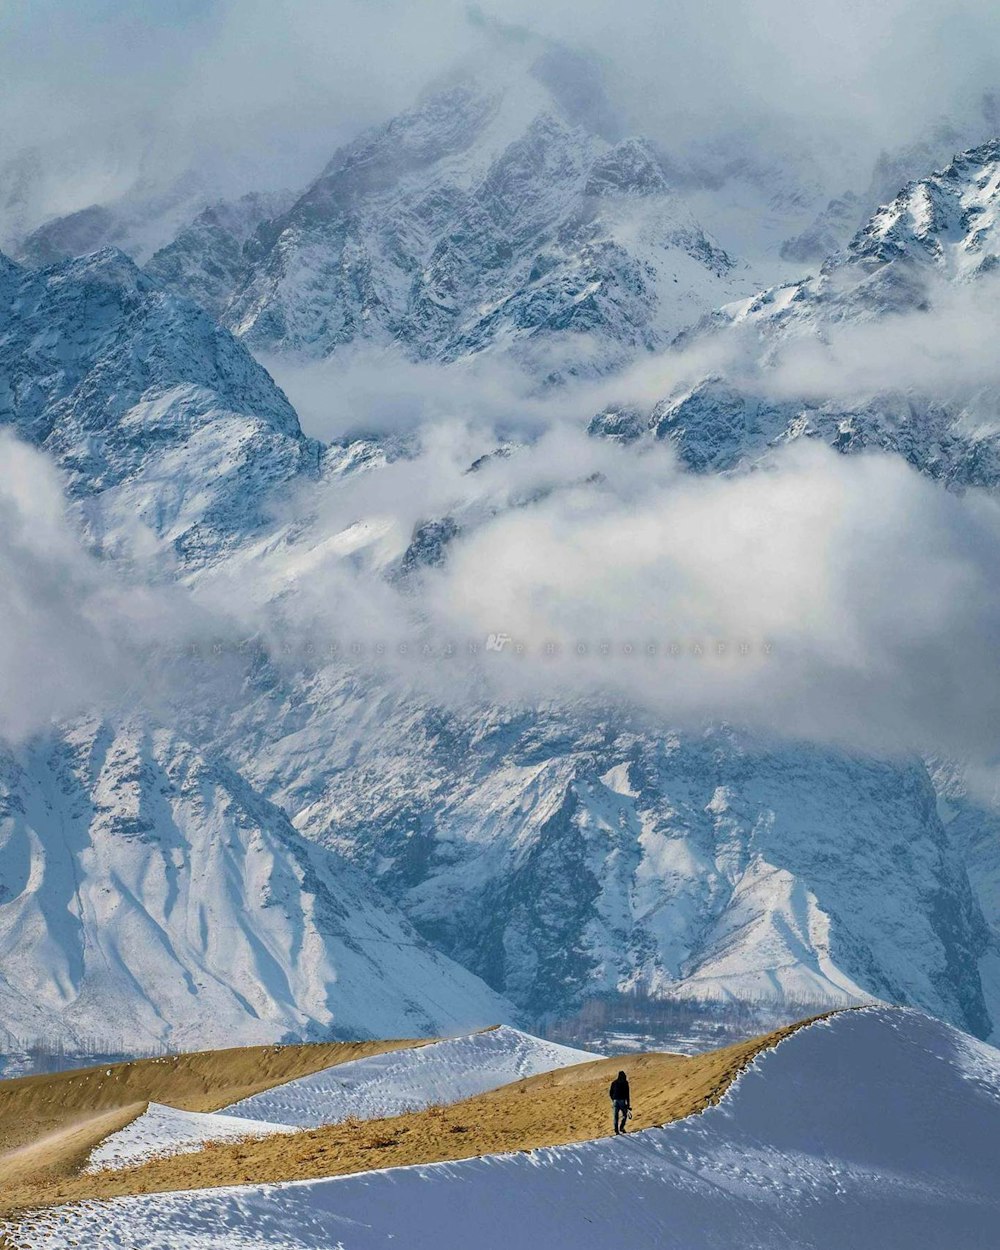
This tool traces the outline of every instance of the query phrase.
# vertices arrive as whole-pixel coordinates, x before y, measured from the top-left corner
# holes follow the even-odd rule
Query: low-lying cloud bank
[[[210,643],[219,637],[220,618],[200,608],[182,588],[146,583],[140,570],[120,570],[85,549],[66,503],[61,477],[46,455],[19,441],[8,431],[0,430],[0,675],[0,741],[19,741],[60,718],[121,707],[154,708],[183,692],[191,674],[183,655],[192,647]]]
[[[321,664],[325,655],[444,703],[598,700],[646,709],[665,727],[724,719],[782,735],[888,752],[921,749],[989,760],[1000,706],[1000,502],[973,491],[958,497],[888,455],[846,457],[813,443],[787,446],[754,472],[728,477],[699,477],[682,472],[662,443],[639,455],[559,425],[537,441],[468,471],[483,438],[461,426],[440,426],[420,453],[336,485],[313,500],[314,524],[292,561],[285,549],[257,564],[247,581],[207,580],[198,588],[205,601],[254,604],[245,626],[256,626],[265,603],[272,646],[298,640]],[[451,521],[426,565],[400,580],[401,559],[415,528],[445,516]]]
[[[129,700],[182,703],[186,687],[205,684],[164,654],[189,646],[222,646],[220,689],[237,698],[247,640],[313,668],[333,662],[443,704],[596,700],[646,709],[659,725],[680,727],[722,718],[786,736],[889,752],[917,749],[991,763],[1000,708],[1000,501],[978,492],[951,493],[895,457],[844,456],[811,442],[774,451],[751,472],[704,478],[683,472],[663,442],[625,448],[585,435],[586,416],[613,393],[635,400],[662,395],[729,351],[723,374],[770,394],[857,397],[910,383],[943,401],[979,396],[981,413],[995,412],[999,378],[983,325],[995,323],[998,287],[982,283],[936,297],[930,312],[783,340],[775,353],[753,336],[716,336],[611,382],[538,393],[517,372],[485,358],[466,367],[419,365],[368,352],[280,376],[301,408],[307,432],[328,438],[368,429],[407,436],[412,450],[366,470],[309,486],[275,518],[276,540],[198,574],[188,588],[143,585],[141,571],[117,572],[82,549],[63,505],[58,477],[43,456],[5,437],[0,458],[0,573],[9,589],[0,611],[0,736],[21,737],[53,718]]]
[[[968,755],[992,749],[1000,702],[1000,681],[995,662],[1000,640],[1000,503],[973,494],[958,499],[893,458],[839,456],[822,446],[791,447],[766,470],[728,479],[624,474],[597,487],[560,490],[531,508],[508,513],[456,543],[449,564],[428,579],[427,602],[438,629],[461,622],[467,635],[507,634],[527,645],[524,657],[506,650],[497,685],[524,699],[604,692],[649,708],[671,725],[710,718],[747,722],[785,735],[840,741],[883,751],[928,746]]]

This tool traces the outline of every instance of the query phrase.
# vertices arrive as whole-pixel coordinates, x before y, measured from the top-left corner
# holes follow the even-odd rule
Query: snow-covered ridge
[[[526,1077],[602,1057],[552,1043],[506,1026],[386,1053],[338,1065],[276,1087],[211,1114],[190,1113],[155,1104],[124,1129],[108,1137],[89,1157],[88,1170],[129,1167],[151,1157],[195,1151],[210,1142],[272,1135],[339,1123],[347,1119],[374,1119],[456,1102]]]
[[[946,168],[907,185],[892,202],[879,209],[868,224],[852,241],[848,250],[852,260],[869,266],[901,260],[930,262],[951,277],[971,276],[996,268],[1000,260],[1000,138],[958,155]]]
[[[596,66],[564,49],[531,45],[498,49],[429,89],[413,108],[346,145],[287,210],[262,223],[245,245],[238,232],[195,225],[154,257],[149,268],[184,293],[206,301],[233,331],[257,349],[320,357],[356,340],[391,343],[413,357],[452,360],[490,348],[515,350],[531,366],[548,371],[553,349],[565,354],[560,366],[603,370],[667,339],[719,303],[754,289],[751,271],[705,231],[675,189],[669,167],[650,142],[623,135],[602,95]]]
[[[801,1030],[756,1060],[719,1104],[698,1116],[619,1139],[320,1181],[120,1199],[93,1210],[45,1213],[17,1230],[29,1250],[57,1250],[82,1241],[98,1250],[183,1244],[193,1250],[232,1250],[247,1245],[314,1250],[338,1243],[348,1250],[368,1250],[402,1236],[413,1250],[469,1245],[505,1250],[514,1235],[527,1250],[659,1246],[703,1250],[739,1244],[765,1250],[843,1250],[885,1250],[889,1245],[931,1250],[950,1244],[987,1249],[994,1237],[1000,1206],[995,1183],[995,1144],[1000,1136],[1000,1053],[914,1011],[870,1010],[844,1013]]]
[[[947,334],[965,322],[974,336],[978,325],[995,314],[995,275],[1000,257],[1000,139],[959,154],[941,170],[911,182],[871,216],[846,247],[828,256],[815,275],[769,288],[725,306],[677,340],[677,346],[717,357],[718,366],[686,378],[653,405],[611,406],[592,421],[591,433],[626,443],[658,438],[672,443],[685,465],[696,472],[729,471],[757,463],[770,450],[802,438],[818,438],[844,453],[878,450],[901,455],[919,470],[950,485],[995,488],[1000,479],[1000,443],[994,418],[999,391],[992,376],[965,378],[960,361],[949,374],[919,373],[920,344],[929,356],[948,349]],[[915,354],[913,370],[891,367],[906,343]],[[829,398],[818,379],[828,378]]]
[[[0,421],[50,454],[65,474],[71,494],[78,498],[92,539],[110,543],[138,522],[175,553],[195,560],[245,537],[262,519],[268,498],[292,479],[315,470],[319,450],[302,435],[295,412],[275,383],[242,345],[193,302],[170,293],[134,265],[123,253],[110,249],[40,271],[28,271],[5,260],[0,268],[0,293],[7,307],[0,342]]]
[[[541,1072],[600,1059],[600,1055],[559,1045],[506,1026],[434,1043],[423,1047],[390,1052],[330,1068],[242,1100],[220,1114],[262,1119],[271,1118],[306,1128],[354,1117],[365,1119],[387,1117],[433,1105],[452,1103]]]

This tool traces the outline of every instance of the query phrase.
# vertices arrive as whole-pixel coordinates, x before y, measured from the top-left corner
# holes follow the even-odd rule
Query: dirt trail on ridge
[[[628,1071],[634,1107],[630,1130],[659,1126],[695,1113],[719,1101],[734,1079],[763,1051],[779,1043],[805,1025],[834,1013],[826,1013],[747,1041],[691,1057],[661,1053],[636,1054],[585,1063],[527,1078],[454,1104],[379,1120],[352,1121],[280,1137],[210,1144],[198,1152],[151,1160],[132,1168],[85,1175],[43,1173],[6,1185],[0,1211],[11,1211],[81,1200],[106,1199],[122,1195],[321,1178],[395,1166],[457,1160],[470,1157],[580,1142],[607,1135],[611,1130],[611,1109],[607,1089],[620,1067]]]

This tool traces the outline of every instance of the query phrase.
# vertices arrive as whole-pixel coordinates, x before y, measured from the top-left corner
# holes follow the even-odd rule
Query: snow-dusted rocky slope
[[[967,100],[964,107],[949,117],[943,117],[918,139],[881,153],[876,161],[867,187],[858,185],[835,196],[819,211],[805,229],[784,241],[779,252],[786,260],[810,267],[818,266],[831,254],[841,249],[878,207],[892,200],[903,185],[924,177],[928,170],[945,168],[955,154],[989,141],[1000,133],[1000,99],[990,91]]]
[[[673,1250],[721,1250],[737,1245],[753,1250],[884,1250],[888,1247],[936,1250],[945,1245],[984,1250],[993,1245],[1000,1204],[995,1183],[995,1148],[1000,1132],[1000,1053],[914,1011],[871,1010],[843,1014],[800,1031],[757,1060],[717,1107],[666,1127],[592,1143],[318,1181],[121,1199],[96,1207],[42,1214],[17,1232],[31,1250],[86,1244],[100,1250],[162,1250],[182,1244],[193,1250],[235,1250],[249,1245],[314,1250],[336,1243],[345,1250],[364,1250],[401,1238],[414,1250],[456,1250],[460,1247],[592,1248],[661,1246]]]
[[[171,731],[87,721],[0,758],[0,1039],[23,1039],[130,1052],[157,1045],[188,1047],[258,1043],[300,1037],[433,1036],[510,1019],[511,1008],[479,980],[427,946],[396,910],[340,858],[302,841],[282,813],[258,796],[223,759],[208,757]]]
[[[236,277],[241,250],[248,237],[264,221],[284,211],[294,197],[284,192],[249,192],[233,200],[210,200],[200,187],[185,188],[182,181],[173,193],[138,202],[130,211],[128,201],[112,205],[94,205],[43,224],[29,234],[14,251],[15,258],[29,267],[44,268],[108,248],[124,251],[138,263],[148,263],[149,270],[168,281],[179,274],[170,258],[199,251],[208,261],[199,273],[184,272],[190,295],[214,313],[220,290],[228,291]]]
[[[111,543],[139,523],[176,554],[193,562],[246,536],[260,520],[269,494],[290,479],[315,469],[319,449],[302,435],[295,412],[265,370],[198,306],[165,290],[119,251],[107,250],[41,271],[30,271],[0,257],[0,294],[6,311],[0,326],[0,422],[49,453],[64,473],[91,540]]]
[[[743,997],[833,1003],[873,997],[916,1004],[985,1036],[1000,1002],[985,1002],[976,961],[989,949],[988,931],[961,857],[940,824],[933,787],[920,761],[902,765],[760,740],[728,730],[656,736],[648,726],[594,711],[460,715],[382,695],[376,716],[364,712],[368,697],[331,669],[292,694],[275,688],[238,719],[229,745],[258,784],[290,812],[303,833],[344,850],[398,900],[429,939],[533,1013],[565,1012],[590,993],[629,990],[694,998]]]
[[[292,193],[250,193],[234,201],[220,201],[209,205],[189,224],[148,260],[144,268],[165,285],[189,297],[217,317],[222,313],[234,291],[244,279],[244,248],[260,226],[287,211],[296,198]]]
[[[488,52],[427,92],[414,108],[344,147],[288,210],[262,225],[243,250],[243,272],[233,284],[223,321],[255,348],[321,356],[356,340],[396,343],[413,356],[453,359],[493,346],[515,346],[537,367],[606,367],[665,340],[712,307],[754,287],[753,274],[707,235],[671,184],[671,171],[651,144],[624,134],[604,94],[596,65],[556,44],[501,39]],[[232,271],[232,233],[220,241],[210,231],[188,231],[153,259],[152,268],[179,289],[220,306],[220,272]]]
[[[337,1123],[351,1118],[374,1119],[458,1101],[539,1073],[598,1059],[598,1055],[562,1046],[506,1026],[341,1064],[253,1096],[213,1114],[188,1113],[155,1104],[127,1127],[105,1139],[88,1160],[88,1169],[125,1167],[152,1156],[190,1152],[209,1142],[279,1133]]]
[[[949,402],[922,395],[919,378],[907,385],[863,361],[879,348],[851,335],[868,328],[892,329],[903,317],[913,318],[910,332],[920,334],[920,317],[947,319],[950,300],[986,295],[1000,260],[1000,143],[998,139],[959,155],[942,170],[912,183],[874,213],[845,249],[830,256],[815,276],[766,290],[724,308],[683,338],[683,346],[717,350],[731,362],[692,382],[687,380],[648,410],[608,409],[593,421],[592,433],[627,441],[650,437],[670,440],[687,467],[698,472],[726,471],[753,462],[768,448],[799,438],[819,438],[843,452],[878,450],[899,454],[924,473],[950,484],[994,488],[1000,480],[1000,443],[991,414],[997,402],[996,388],[973,380]],[[780,371],[807,350],[819,368],[830,340],[839,354],[829,358],[844,377],[859,374],[855,392],[825,400],[806,388],[801,395]],[[970,303],[970,317],[990,316],[993,305],[987,301],[978,310]],[[742,381],[749,362],[754,362],[752,384]],[[779,398],[769,393],[768,377],[774,377]],[[886,338],[882,350],[891,356],[894,340]]]

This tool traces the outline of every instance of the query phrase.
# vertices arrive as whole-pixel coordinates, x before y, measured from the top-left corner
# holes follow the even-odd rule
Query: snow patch
[[[937,1250],[946,1245],[985,1249],[995,1243],[1000,1200],[996,1184],[996,1144],[1000,1137],[1000,1053],[984,1046],[974,1048],[984,1077],[969,1081],[966,1040],[948,1026],[908,1010],[870,1009],[845,1013],[802,1030],[759,1059],[717,1107],[664,1128],[578,1145],[451,1163],[374,1172],[331,1180],[121,1199],[95,1208],[51,1211],[15,1230],[27,1250],[57,1250],[84,1243],[92,1250],[239,1250],[252,1246],[260,1250],[372,1250],[397,1243],[411,1250],[507,1250],[512,1244],[527,1250],[646,1250],[718,1250],[738,1245],[756,1250],[884,1250]]]

